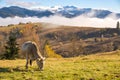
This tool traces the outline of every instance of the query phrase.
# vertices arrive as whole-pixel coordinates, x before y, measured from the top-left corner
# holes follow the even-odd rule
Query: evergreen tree
[[[116,28],[119,29],[120,29],[119,21],[118,20]]]
[[[16,41],[17,37],[16,39],[16,32],[15,34],[12,30],[10,33],[10,35],[8,41],[6,42],[5,51],[4,58],[7,59],[15,59],[18,55],[18,49],[19,51],[18,45]]]

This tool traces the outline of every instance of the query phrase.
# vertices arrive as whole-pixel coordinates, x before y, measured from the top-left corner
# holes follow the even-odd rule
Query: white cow
[[[32,61],[36,60],[36,62],[40,70],[43,70],[43,67],[45,58],[43,57],[42,56],[38,48],[38,47],[35,42],[29,41],[25,42],[22,46],[22,50],[21,48],[22,51],[22,53],[26,58],[26,69],[28,69],[28,64],[30,60],[30,65],[32,65]]]

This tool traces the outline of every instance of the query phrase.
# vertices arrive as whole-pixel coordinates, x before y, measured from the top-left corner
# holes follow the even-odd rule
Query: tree
[[[3,58],[8,59],[15,59],[18,55],[19,48],[17,42],[16,41],[17,37],[16,39],[16,33],[13,32],[15,31],[11,31],[7,42],[6,43],[5,49],[5,53],[3,57]]]
[[[46,41],[44,47],[47,54],[47,57],[59,58],[63,57],[62,56],[56,53],[55,52],[52,48],[48,42],[49,41]]]
[[[119,21],[118,20],[116,27],[118,29],[120,29]]]

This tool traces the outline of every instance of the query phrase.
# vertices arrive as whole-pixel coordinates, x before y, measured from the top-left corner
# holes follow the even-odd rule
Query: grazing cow
[[[22,53],[26,58],[26,69],[28,69],[28,64],[30,59],[30,65],[32,65],[32,61],[36,60],[36,62],[40,70],[43,70],[43,67],[45,58],[43,57],[42,56],[38,48],[38,47],[35,42],[29,41],[25,42],[22,46],[22,50],[21,48],[22,51]]]

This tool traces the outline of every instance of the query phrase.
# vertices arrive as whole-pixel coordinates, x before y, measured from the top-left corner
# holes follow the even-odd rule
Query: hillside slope
[[[45,41],[47,40],[47,41],[53,50],[58,54],[63,56],[64,57],[70,57],[82,55],[86,55],[95,53],[104,52],[108,52],[120,49],[120,31],[119,29],[111,28],[101,28],[83,27],[79,27],[65,26],[59,25],[59,28],[58,25],[51,24],[45,23],[30,23],[24,24],[20,23],[19,25],[9,25],[9,27],[4,27],[0,28],[0,33],[1,39],[0,44],[1,42],[1,49],[0,53],[3,53],[4,49],[5,42],[6,42],[8,38],[7,37],[9,36],[9,32],[10,30],[14,30],[16,32],[17,36],[17,40],[20,46],[21,46],[23,42],[28,40],[37,41],[37,43],[39,46],[42,53],[45,51],[43,49]],[[21,33],[21,31],[24,31],[24,33]],[[31,25],[31,29],[30,27]]]
[[[80,55],[84,55],[94,53],[103,52],[107,52],[119,49],[120,45],[120,40],[119,42],[120,36],[119,38],[120,32],[120,31],[116,29],[108,28],[91,28],[87,27],[89,28],[79,27],[69,27],[63,26],[65,27],[62,27],[54,29],[49,29],[41,33],[40,34],[40,35],[45,37],[49,41],[53,48],[56,52],[57,53],[63,56],[64,57],[76,56]]]

